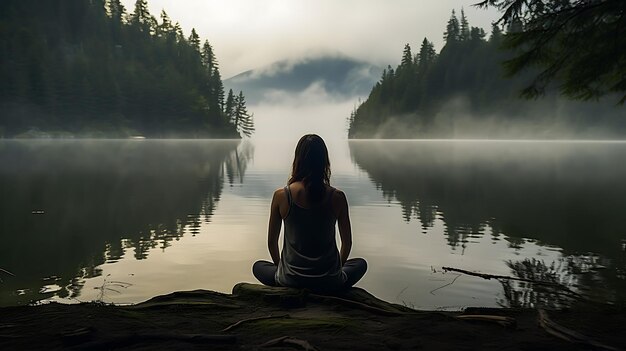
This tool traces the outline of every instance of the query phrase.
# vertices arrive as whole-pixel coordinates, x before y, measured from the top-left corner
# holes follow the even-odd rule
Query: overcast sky
[[[438,51],[443,41],[442,36],[451,10],[464,8],[471,25],[482,27],[489,32],[491,22],[499,15],[493,10],[482,10],[472,7],[477,0],[231,0],[148,0],[151,13],[158,18],[163,8],[173,20],[180,23],[187,37],[193,27],[203,39],[208,39],[213,46],[220,64],[222,77],[227,78],[247,70],[261,67],[282,59],[295,59],[325,53],[338,53],[372,62],[379,65],[398,65],[404,44],[408,42],[416,51],[425,36],[435,43]],[[129,12],[133,11],[135,0],[122,0]]]

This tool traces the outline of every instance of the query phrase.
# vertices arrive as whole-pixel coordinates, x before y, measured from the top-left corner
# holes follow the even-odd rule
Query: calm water
[[[354,235],[353,256],[366,257],[371,268],[359,285],[380,298],[418,308],[458,309],[467,306],[509,306],[556,305],[568,303],[564,296],[523,284],[511,284],[442,272],[441,266],[560,282],[595,299],[622,302],[626,301],[626,143],[419,141],[330,141],[333,184],[346,192],[350,203]],[[134,303],[177,290],[204,289],[229,292],[236,282],[254,281],[249,268],[256,259],[269,259],[266,247],[266,229],[271,193],[286,182],[295,141],[145,141],[0,141],[0,266],[16,276],[0,272],[0,305],[12,305],[44,300],[70,302],[100,300],[117,303]]]

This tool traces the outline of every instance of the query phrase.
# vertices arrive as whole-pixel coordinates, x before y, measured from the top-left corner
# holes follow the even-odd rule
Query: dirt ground
[[[577,350],[600,349],[620,350],[626,348],[625,328],[626,311],[596,306],[585,310],[552,311],[469,308],[463,312],[453,313],[418,311],[379,300],[362,289],[355,289],[338,296],[322,296],[306,291],[241,283],[233,288],[232,295],[203,290],[171,293],[133,306],[117,306],[93,303],[73,305],[52,304],[0,308],[0,350],[74,349],[79,350],[152,350],[157,349],[180,350],[206,349],[213,350],[443,350]]]

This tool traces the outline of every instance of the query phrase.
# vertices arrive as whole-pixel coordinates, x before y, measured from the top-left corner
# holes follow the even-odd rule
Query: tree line
[[[51,0],[43,2],[32,0],[8,0],[0,2],[0,89],[0,137],[33,136],[76,136],[115,137],[137,135],[149,137],[235,137],[239,135],[251,135],[254,131],[253,115],[247,112],[244,94],[235,95],[232,91],[226,96],[214,50],[208,41],[202,42],[195,29],[186,37],[180,25],[172,20],[163,9],[158,20],[149,12],[147,0],[136,0],[132,13],[126,10],[119,0]]]
[[[504,24],[493,23],[489,37],[483,28],[471,26],[462,9],[459,17],[454,9],[445,27],[443,47],[438,54],[432,42],[424,37],[418,52],[414,54],[410,45],[405,45],[400,63],[396,68],[389,66],[383,71],[380,81],[375,84],[366,100],[356,106],[349,116],[349,138],[480,137],[537,137],[541,138],[581,136],[597,137],[601,135],[622,136],[626,133],[626,121],[620,116],[623,112],[611,102],[588,102],[572,101],[561,98],[557,84],[547,84],[542,92],[543,98],[539,100],[520,99],[520,93],[532,81],[538,71],[532,67],[508,77],[501,64],[515,57],[515,53],[508,45],[508,38],[524,31],[525,25],[520,18],[513,18]]]

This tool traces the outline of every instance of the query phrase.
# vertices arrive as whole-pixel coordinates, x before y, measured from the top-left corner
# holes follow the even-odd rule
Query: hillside
[[[339,98],[352,98],[356,96],[366,96],[372,86],[379,78],[381,69],[369,63],[344,56],[320,56],[307,58],[295,61],[285,60],[273,63],[265,67],[247,71],[225,80],[224,83],[227,88],[231,88],[235,91],[244,90],[247,94],[247,101],[253,105],[267,98],[273,91],[301,92],[315,84],[319,84],[326,92]]]
[[[623,108],[617,105],[613,95],[601,101],[573,101],[559,96],[559,86],[549,86],[542,97],[536,100],[523,100],[519,94],[536,73],[529,70],[513,77],[506,77],[503,63],[514,54],[503,49],[506,33],[515,33],[519,28],[509,27],[506,32],[494,25],[489,38],[483,28],[471,27],[462,10],[460,18],[453,12],[444,32],[445,46],[437,53],[432,43],[425,38],[416,54],[407,43],[402,54],[401,62],[395,69],[388,65],[380,79],[372,88],[367,99],[352,112],[349,118],[349,138],[505,138],[520,139],[585,138],[589,139],[622,138],[626,135],[626,122]]]
[[[173,22],[163,10],[158,20],[148,12],[147,0],[137,0],[133,11],[127,11],[119,0],[66,1],[4,0],[0,5],[0,137],[123,137],[133,135],[152,137],[236,137],[238,132],[232,117],[225,113],[224,92],[216,58],[209,43],[202,41],[193,29],[187,37],[178,23]]]

